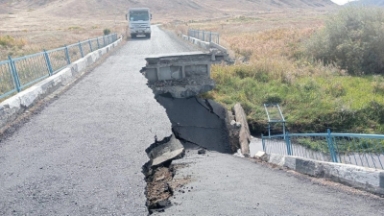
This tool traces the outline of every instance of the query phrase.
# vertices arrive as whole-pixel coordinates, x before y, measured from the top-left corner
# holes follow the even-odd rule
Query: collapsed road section
[[[232,153],[240,149],[243,155],[249,155],[249,149],[248,147],[250,138],[247,123],[243,121],[245,114],[240,115],[227,111],[226,108],[212,100],[200,98],[199,95],[213,89],[215,85],[210,76],[211,61],[217,61],[213,53],[194,52],[192,53],[184,53],[172,54],[164,56],[153,56],[146,58],[147,64],[140,72],[148,79],[147,85],[153,90],[156,99],[166,110],[168,116],[172,124],[173,135],[165,139],[160,141],[155,137],[155,141],[146,151],[150,161],[142,167],[147,183],[146,191],[147,205],[150,213],[157,211],[162,211],[171,204],[167,199],[172,196],[173,190],[171,182],[175,171],[172,167],[172,160],[183,156],[184,148],[183,144],[189,143],[199,146],[202,150],[206,149],[223,153]],[[233,110],[238,112],[238,107]],[[235,121],[241,118],[241,122]],[[248,134],[243,132],[248,130]],[[240,106],[242,112],[244,112]]]

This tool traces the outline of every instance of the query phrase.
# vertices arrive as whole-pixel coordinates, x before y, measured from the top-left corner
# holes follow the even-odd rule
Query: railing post
[[[84,56],[84,55],[81,43],[79,40],[79,48],[81,55],[82,59]]]
[[[93,53],[92,45],[89,39],[88,41],[91,53],[92,51]]]
[[[100,44],[98,39],[99,37],[96,38],[97,40],[98,49],[100,49]]]
[[[204,42],[205,40],[205,31],[202,31],[202,36],[203,34],[202,39]]]
[[[330,153],[331,158],[333,162],[337,163],[338,162],[336,154],[334,147],[332,138],[330,129],[327,129],[327,140],[328,146]]]
[[[44,55],[45,59],[49,74],[49,76],[52,76],[53,72],[53,71],[50,60],[48,53],[47,54],[46,50],[44,50]]]
[[[287,149],[287,153],[288,155],[292,155],[291,141],[290,140],[289,133],[287,132],[284,136],[285,141],[286,143]]]
[[[266,153],[265,139],[263,135],[264,134],[261,134],[262,142],[263,151]]]
[[[71,60],[70,59],[68,47],[65,45],[65,51],[68,65],[71,64]]]
[[[12,56],[8,56],[8,58],[10,62],[11,71],[15,86],[17,91],[19,92],[21,91],[21,87],[20,82],[15,64],[11,57]]]
[[[209,32],[209,41],[211,44],[212,38],[212,32]]]

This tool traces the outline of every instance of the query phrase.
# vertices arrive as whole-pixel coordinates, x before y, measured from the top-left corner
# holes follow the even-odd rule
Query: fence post
[[[100,44],[98,39],[99,37],[96,38],[97,40],[98,49],[100,49]]]
[[[105,34],[103,37],[103,47],[107,46],[106,45]]]
[[[92,45],[89,39],[88,41],[91,53],[92,51],[93,53]]]
[[[65,45],[65,51],[68,65],[71,64],[71,60],[70,59],[68,47]]]
[[[327,129],[327,140],[328,146],[330,153],[332,161],[336,163],[338,162],[336,154],[333,143],[330,129]]]
[[[261,134],[262,142],[263,151],[266,153],[265,139],[264,138],[263,134]]]
[[[19,79],[16,67],[15,66],[14,62],[11,57],[12,56],[8,56],[8,58],[10,62],[11,72],[15,85],[17,91],[20,92],[21,90],[20,80]]]
[[[84,55],[81,43],[79,40],[79,47],[82,59],[84,56]]]
[[[288,131],[284,136],[284,137],[286,143],[287,149],[287,153],[288,155],[292,155],[292,153],[291,144],[290,139]]]
[[[53,71],[50,60],[49,56],[45,49],[44,50],[44,55],[47,67],[48,68],[49,76],[52,76],[53,72]]]
[[[202,39],[203,41],[207,41],[205,39],[205,31],[202,31],[202,36],[203,34]]]

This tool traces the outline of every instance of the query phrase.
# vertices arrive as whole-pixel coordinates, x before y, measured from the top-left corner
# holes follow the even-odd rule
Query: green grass
[[[249,123],[254,131],[258,133],[262,132],[267,125],[267,117],[263,105],[265,103],[280,103],[287,122],[288,127],[291,132],[323,132],[329,128],[333,131],[342,132],[373,133],[384,133],[384,99],[380,88],[379,92],[377,86],[383,78],[380,76],[369,75],[360,77],[348,76],[341,76],[336,74],[309,76],[300,76],[296,75],[293,81],[288,82],[285,76],[278,76],[265,68],[259,68],[254,65],[237,65],[229,66],[217,65],[212,67],[212,77],[216,81],[217,87],[205,96],[214,99],[224,104],[229,108],[237,102],[242,104],[248,116]]]

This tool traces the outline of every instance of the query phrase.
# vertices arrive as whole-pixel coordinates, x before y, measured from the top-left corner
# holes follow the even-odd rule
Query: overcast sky
[[[348,2],[353,1],[351,0],[331,0],[337,4],[342,5]]]

